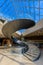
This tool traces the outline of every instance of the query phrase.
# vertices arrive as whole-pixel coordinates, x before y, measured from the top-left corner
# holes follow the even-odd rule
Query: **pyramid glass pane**
[[[43,18],[43,0],[0,0],[0,18],[4,18],[8,20],[12,20],[24,18],[28,19],[32,19],[36,21],[37,22],[41,19]]]

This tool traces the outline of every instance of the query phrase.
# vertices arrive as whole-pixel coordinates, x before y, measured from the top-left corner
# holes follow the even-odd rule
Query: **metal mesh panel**
[[[29,0],[29,4],[30,14],[36,22],[37,21],[38,21],[43,18],[43,0]]]

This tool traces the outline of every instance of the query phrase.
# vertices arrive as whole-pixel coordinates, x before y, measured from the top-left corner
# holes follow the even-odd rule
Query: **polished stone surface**
[[[0,65],[36,65],[34,64],[36,63],[32,62],[25,57],[21,55],[16,54],[14,55],[11,54],[11,55],[7,53],[6,55],[6,50],[4,53],[4,51],[0,49]]]
[[[27,19],[19,19],[17,20],[16,20],[9,22],[4,25],[2,29],[2,33],[7,37],[10,37],[11,38],[12,33],[16,32],[17,31],[22,29],[26,29],[31,27],[35,25],[35,22],[33,20]]]
[[[24,57],[21,55],[16,56],[18,55],[13,56],[15,55],[8,55],[7,53],[7,55],[4,53],[3,52],[0,48],[0,54],[1,52],[0,57],[0,65],[43,65],[43,49],[41,49],[41,55],[40,59],[34,62],[33,62],[29,60],[25,57]]]
[[[34,63],[37,65],[43,65],[43,49],[41,49],[41,55],[39,59],[40,60],[35,61]]]

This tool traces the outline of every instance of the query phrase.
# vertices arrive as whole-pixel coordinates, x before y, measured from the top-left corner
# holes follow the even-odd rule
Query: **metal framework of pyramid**
[[[28,18],[29,20],[29,18],[34,20],[37,21],[38,21],[43,18],[43,6],[42,8],[43,4],[43,0],[1,0],[0,3],[0,19],[3,18],[8,19],[6,20],[11,20],[24,18]]]

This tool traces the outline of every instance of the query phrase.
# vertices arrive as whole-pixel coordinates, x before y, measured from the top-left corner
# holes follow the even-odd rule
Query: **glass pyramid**
[[[36,21],[36,22],[43,18],[43,0],[0,0],[0,19],[3,18],[8,20],[12,20],[17,19],[24,18],[28,19],[26,18],[31,19],[32,19]]]

